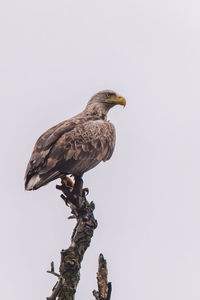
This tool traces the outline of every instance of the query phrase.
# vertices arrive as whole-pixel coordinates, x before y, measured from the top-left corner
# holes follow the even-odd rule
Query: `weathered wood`
[[[110,300],[111,296],[112,287],[111,282],[108,282],[108,276],[107,263],[102,254],[100,254],[99,257],[99,265],[97,275],[97,279],[98,291],[93,290],[93,294],[96,300]]]
[[[95,207],[93,202],[89,203],[86,198],[82,189],[83,181],[77,177],[74,190],[72,187],[66,186],[63,181],[61,186],[57,186],[57,189],[61,190],[63,194],[61,196],[64,201],[66,205],[70,207],[72,213],[72,217],[76,219],[77,221],[76,225],[71,238],[71,243],[69,248],[61,251],[61,259],[59,271],[59,279],[56,285],[53,289],[52,295],[46,299],[49,300],[74,300],[74,297],[80,277],[80,272],[81,264],[85,252],[89,246],[95,229],[97,226],[97,222],[94,217],[93,212]],[[54,267],[48,272],[57,276],[58,274],[54,272]]]

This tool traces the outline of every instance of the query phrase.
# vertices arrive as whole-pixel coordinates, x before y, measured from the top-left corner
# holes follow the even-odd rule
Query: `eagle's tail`
[[[52,181],[62,176],[63,175],[59,173],[61,172],[55,171],[54,172],[46,174],[36,174],[30,177],[25,179],[25,190],[29,191],[34,190],[36,190],[41,187],[45,185],[51,181]]]

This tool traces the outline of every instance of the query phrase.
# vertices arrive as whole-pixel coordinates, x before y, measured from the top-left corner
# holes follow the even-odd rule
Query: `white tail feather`
[[[29,191],[33,190],[35,186],[39,183],[40,179],[40,176],[38,175],[34,175],[34,177],[33,175],[27,184],[26,189],[28,191]]]

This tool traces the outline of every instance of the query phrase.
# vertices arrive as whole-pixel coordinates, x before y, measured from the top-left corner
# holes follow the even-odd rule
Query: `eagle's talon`
[[[61,191],[63,191],[63,185],[56,185],[56,189],[57,189]]]
[[[71,219],[76,219],[76,216],[74,215],[72,215],[68,217],[69,221]]]
[[[88,188],[84,188],[82,191],[82,196],[85,197],[89,194],[89,189]]]
[[[69,206],[69,203],[67,197],[62,194],[60,196],[63,201],[65,202],[66,206],[70,207]]]

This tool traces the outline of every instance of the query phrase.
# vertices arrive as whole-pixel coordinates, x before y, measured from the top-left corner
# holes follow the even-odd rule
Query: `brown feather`
[[[45,133],[40,136],[35,145],[25,173],[25,187],[28,189],[36,189],[45,184],[63,175],[67,174],[78,175],[82,176],[86,172],[97,165],[102,161],[110,159],[114,150],[116,137],[115,134],[115,129],[112,123],[108,122],[105,118],[108,109],[103,107],[102,104],[94,107],[89,102],[89,106],[80,114],[68,120],[62,122],[46,131]],[[36,182],[30,184],[31,180]]]

